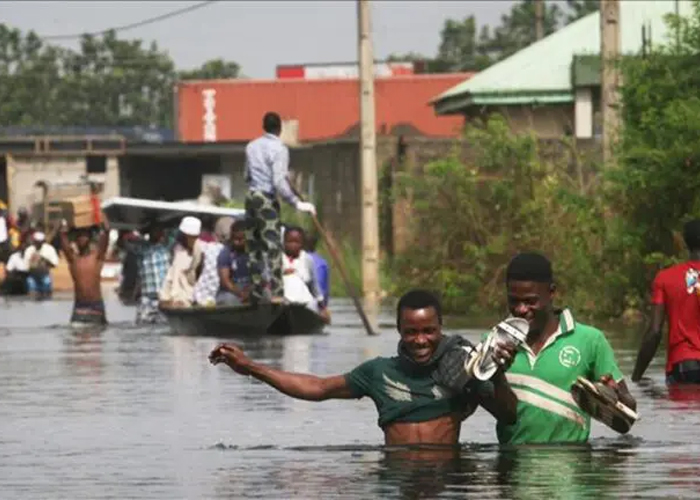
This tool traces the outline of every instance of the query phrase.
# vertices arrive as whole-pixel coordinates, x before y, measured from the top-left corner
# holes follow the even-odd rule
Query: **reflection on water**
[[[481,409],[464,423],[460,448],[385,448],[371,400],[314,402],[295,401],[250,378],[234,375],[226,366],[211,367],[206,358],[218,339],[175,336],[165,327],[137,327],[132,324],[134,310],[108,301],[110,327],[101,331],[80,331],[64,327],[70,314],[70,302],[31,303],[14,301],[1,304],[0,369],[3,403],[0,407],[0,498],[90,498],[201,499],[273,498],[296,499],[361,498],[417,499],[422,498],[694,498],[700,490],[700,444],[695,437],[700,418],[700,389],[664,386],[662,357],[655,360],[643,385],[630,384],[642,417],[629,436],[619,436],[595,422],[590,447],[528,447],[498,450],[493,419]],[[249,339],[238,341],[254,359],[288,370],[326,375],[342,373],[377,355],[393,355],[397,343],[392,311],[384,311],[378,322],[383,326],[381,337],[366,336],[350,302],[334,301],[334,323],[327,336]],[[637,344],[619,333],[610,335],[624,372],[630,374]],[[468,330],[459,332],[476,340],[480,332]]]

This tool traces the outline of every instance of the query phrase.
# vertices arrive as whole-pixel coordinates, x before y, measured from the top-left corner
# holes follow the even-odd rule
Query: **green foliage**
[[[578,312],[612,314],[622,312],[625,288],[607,281],[617,262],[614,251],[606,242],[608,234],[603,215],[603,207],[598,198],[587,195],[578,175],[572,173],[571,164],[577,159],[576,152],[550,160],[533,136],[512,134],[505,120],[496,114],[486,122],[470,126],[466,133],[467,142],[472,146],[472,158],[467,164],[454,157],[430,163],[420,178],[401,177],[399,195],[412,199],[415,242],[410,245],[411,251],[396,257],[393,272],[395,288],[391,291],[396,295],[413,286],[427,286],[442,292],[447,310],[473,313],[505,308],[504,274],[508,261],[516,252],[530,250],[541,251],[552,259],[565,301],[574,304]],[[601,289],[606,289],[613,300],[600,303]]]
[[[567,303],[583,314],[616,317],[629,308],[641,309],[646,305],[650,281],[657,270],[687,258],[681,235],[682,225],[691,218],[700,217],[700,142],[700,70],[696,62],[700,47],[700,0],[694,0],[693,14],[684,19],[670,14],[667,19],[671,35],[667,44],[620,61],[623,85],[621,91],[623,125],[616,146],[616,161],[600,174],[595,163],[583,164],[573,148],[570,155],[548,155],[533,137],[512,135],[502,118],[492,117],[487,123],[470,126],[466,136],[473,156],[466,164],[455,156],[428,164],[421,179],[402,179],[402,195],[414,200],[415,239],[410,252],[395,259],[396,294],[411,286],[430,286],[443,292],[448,309],[472,313],[503,308],[503,271],[510,257],[519,250],[538,250],[551,257],[563,297],[559,303]],[[579,12],[596,10],[593,2],[579,2]]]
[[[536,24],[535,0],[523,0],[514,3],[509,13],[502,16],[500,24],[492,29],[487,25],[478,26],[476,18],[472,15],[468,16],[461,20],[446,19],[440,34],[440,43],[437,53],[434,57],[427,57],[418,53],[393,54],[388,57],[389,61],[425,61],[425,72],[479,71],[511,55],[534,42],[536,38],[535,28]],[[598,10],[599,0],[567,0],[565,9],[553,2],[545,2],[543,25],[545,34],[549,35],[561,27]]]
[[[192,70],[181,71],[179,76],[181,80],[207,80],[214,79],[237,78],[240,76],[240,66],[234,62],[225,61],[221,59],[215,59],[206,62],[199,68]]]
[[[83,36],[78,51],[46,44],[32,32],[26,34],[0,23],[0,126],[69,126],[82,125],[105,126],[148,126],[171,127],[173,116],[173,85],[180,78],[236,78],[240,70],[237,64],[220,60],[209,61],[199,69],[178,73],[170,56],[153,43],[145,47],[141,40],[119,40],[113,30],[100,37]]]
[[[621,91],[623,126],[618,147],[617,165],[606,174],[607,193],[611,209],[622,218],[629,244],[637,254],[627,262],[629,275],[637,277],[631,284],[633,292],[639,297],[645,296],[651,274],[661,266],[673,263],[686,254],[680,234],[683,222],[700,215],[700,178],[697,174],[700,163],[700,144],[697,140],[700,130],[700,69],[697,64],[697,55],[700,50],[700,2],[695,0],[693,14],[686,19],[671,15],[667,19],[671,33],[676,34],[668,44],[658,47],[644,57],[633,57],[622,62],[623,84]]]

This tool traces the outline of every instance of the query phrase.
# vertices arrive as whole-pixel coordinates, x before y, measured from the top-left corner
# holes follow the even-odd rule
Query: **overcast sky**
[[[195,67],[208,59],[222,58],[240,63],[244,75],[255,78],[274,78],[276,64],[354,61],[357,55],[356,2],[350,0],[328,1],[258,1],[221,1],[192,12],[154,24],[120,32],[119,37],[154,40],[171,55],[180,70]],[[510,9],[513,0],[469,1],[411,1],[385,0],[373,2],[372,19],[376,59],[381,59],[393,52],[419,52],[431,57],[437,50],[441,28],[446,18],[461,18],[474,14],[480,24],[497,24],[501,15]],[[45,1],[1,1],[0,14],[2,22],[23,30],[33,30],[41,36],[78,34],[132,23],[200,2],[150,1]],[[77,48],[77,41],[59,41],[63,45]]]

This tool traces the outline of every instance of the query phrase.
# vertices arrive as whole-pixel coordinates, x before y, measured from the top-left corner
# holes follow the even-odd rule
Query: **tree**
[[[178,77],[190,79],[234,78],[239,76],[240,68],[238,64],[218,59],[207,62],[196,70],[177,72],[171,57],[154,43],[144,47],[142,40],[120,40],[113,30],[98,37],[88,35],[82,36],[78,51],[45,44],[33,31],[26,34],[0,23],[0,126],[148,126],[171,127],[173,115],[173,86]]]
[[[513,5],[510,12],[502,16],[500,25],[494,28],[484,25],[479,28],[475,17],[471,15],[461,20],[447,19],[441,31],[439,48],[435,57],[426,57],[421,54],[411,53],[400,55],[396,54],[389,56],[389,60],[404,61],[426,61],[426,72],[481,71],[491,64],[505,58],[526,47],[535,41],[535,0],[524,0]],[[564,25],[598,10],[599,0],[567,0],[567,12],[555,3],[545,4],[544,29],[547,36]]]
[[[172,88],[176,75],[173,62],[166,52],[161,52],[154,41],[146,50],[142,46],[141,40],[119,40],[114,32],[108,32],[101,38],[85,35],[81,40],[80,52],[70,52],[65,55],[65,70],[56,100],[65,102],[61,125],[98,125],[103,126],[160,125],[169,124],[172,118]]]
[[[566,16],[566,25],[599,10],[600,0],[567,0],[567,6],[569,10]]]
[[[499,61],[508,57],[536,41],[535,26],[536,22],[535,7],[535,0],[525,0],[512,6],[511,12],[501,17],[501,25],[495,28],[491,38],[484,41],[486,51],[491,54],[494,61]],[[562,15],[562,11],[558,4],[545,4],[544,13],[544,32],[546,36],[554,32],[559,28]]]
[[[440,72],[475,71],[482,70],[490,64],[490,58],[479,45],[477,38],[477,23],[474,16],[469,16],[460,21],[446,20],[441,33],[441,41],[436,59]],[[481,31],[482,37],[485,32]]]
[[[227,79],[238,78],[240,75],[240,67],[236,62],[226,61],[220,58],[207,61],[199,68],[192,70],[179,71],[179,76],[180,80],[198,80],[221,79]]]
[[[621,218],[621,226],[627,228],[626,253],[636,252],[637,258],[627,271],[628,276],[636,278],[634,284],[639,295],[643,297],[648,283],[649,264],[669,264],[670,259],[683,253],[683,245],[678,243],[674,234],[689,217],[700,216],[700,144],[697,140],[700,130],[700,68],[697,64],[697,55],[700,50],[700,1],[694,0],[692,16],[685,18],[669,15],[669,33],[677,33],[677,40],[656,48],[645,56],[630,57],[622,61],[623,83],[621,94],[623,123],[617,154],[618,165],[607,172],[609,198],[615,211]]]

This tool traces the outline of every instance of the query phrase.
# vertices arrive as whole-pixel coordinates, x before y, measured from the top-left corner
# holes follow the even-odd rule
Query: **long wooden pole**
[[[536,40],[541,40],[544,36],[544,0],[535,0],[535,6],[534,4],[535,12],[535,28]]]
[[[374,60],[371,34],[370,5],[369,0],[358,0],[358,44],[360,87],[361,171],[362,243],[362,276],[364,297],[371,310],[375,310],[379,302],[380,296],[379,271],[379,253],[378,190],[376,156],[376,135],[374,81]]]

